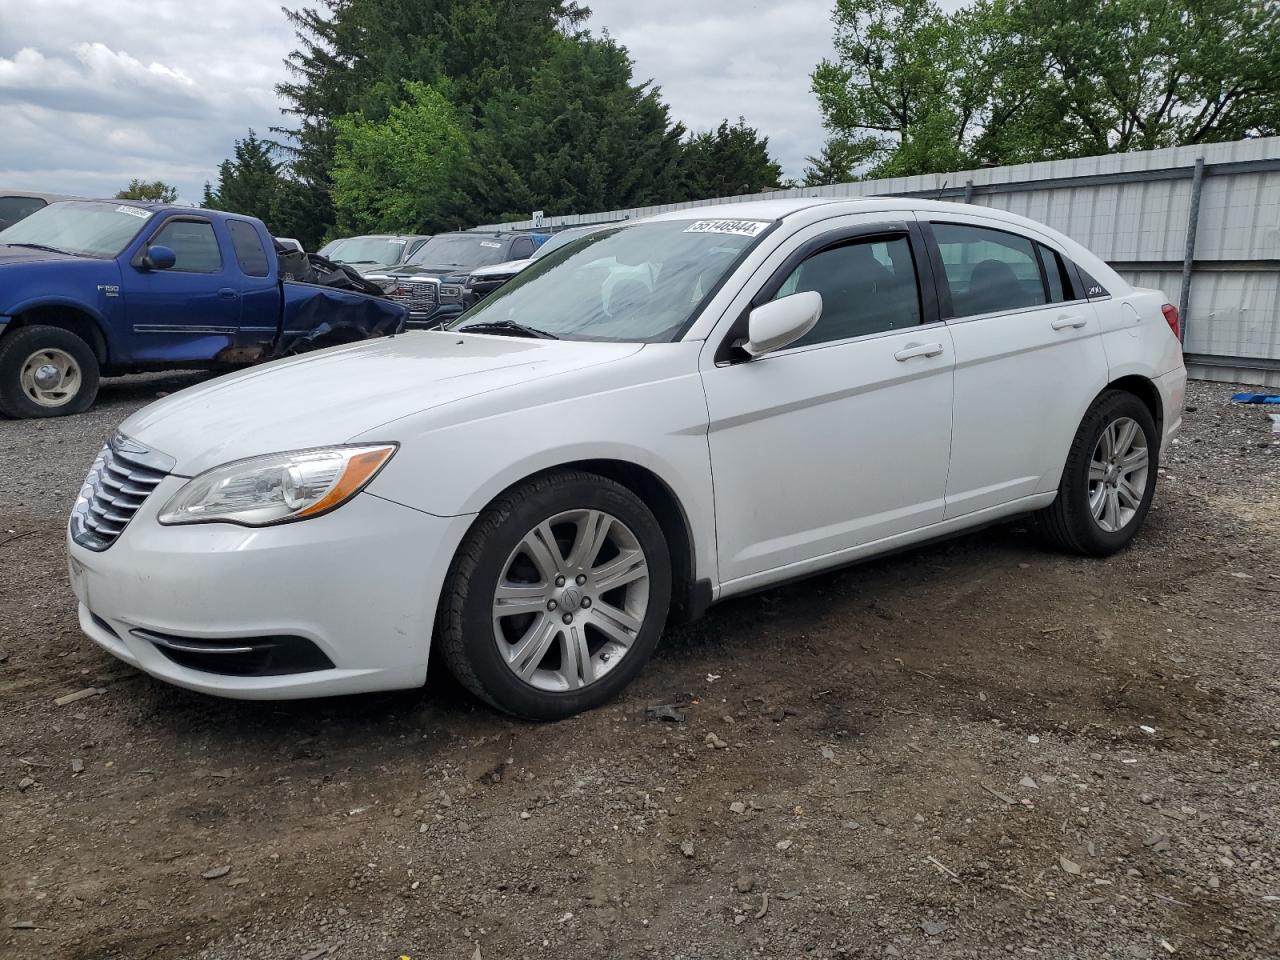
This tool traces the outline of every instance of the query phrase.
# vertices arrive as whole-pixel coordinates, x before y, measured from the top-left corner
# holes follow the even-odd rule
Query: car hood
[[[623,358],[641,350],[641,344],[557,341],[431,331],[409,333],[321,351],[225,376],[169,396],[137,412],[121,425],[120,432],[175,458],[178,475],[190,476],[228,461],[275,452],[342,443],[387,423],[440,405]],[[394,427],[388,426],[384,440],[397,440]]]
[[[470,272],[471,277],[482,278],[494,276],[504,276],[513,275],[521,271],[531,263],[532,259],[521,259],[476,268]]]
[[[15,264],[25,264],[43,261],[61,261],[86,259],[73,254],[64,253],[6,244],[0,244],[0,266]]]
[[[404,264],[386,268],[385,273],[390,276],[409,278],[441,278],[455,274],[464,275],[469,272],[468,268],[456,266],[424,265],[409,265]]]

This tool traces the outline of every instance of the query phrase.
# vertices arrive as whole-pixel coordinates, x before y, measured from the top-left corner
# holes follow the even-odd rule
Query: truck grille
[[[106,550],[115,541],[150,494],[175,466],[175,461],[164,454],[156,452],[121,434],[115,434],[98,455],[80,491],[71,515],[70,528],[73,540],[85,548],[96,551]]]
[[[431,311],[436,307],[438,284],[433,282],[411,281],[402,281],[387,294],[388,298],[407,307],[411,313],[422,313]]]

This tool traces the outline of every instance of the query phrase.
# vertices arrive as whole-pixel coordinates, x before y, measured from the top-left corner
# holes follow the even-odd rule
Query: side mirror
[[[176,255],[171,248],[161,245],[153,245],[148,247],[147,252],[140,262],[145,270],[166,270],[172,268],[176,263]]]
[[[821,295],[815,291],[806,291],[764,304],[752,310],[748,319],[748,336],[741,348],[754,358],[782,348],[805,336],[815,326],[822,314],[823,304]]]

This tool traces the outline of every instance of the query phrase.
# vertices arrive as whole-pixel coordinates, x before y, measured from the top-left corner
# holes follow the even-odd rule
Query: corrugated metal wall
[[[1021,214],[1066,233],[1108,261],[1131,283],[1162,289],[1173,303],[1179,303],[1197,159],[1204,163],[1184,346],[1194,376],[1280,385],[1280,137],[846,184],[548,218],[545,224],[553,227],[632,219],[672,210],[746,200],[799,196],[855,197],[905,195],[961,200]],[[532,229],[532,221],[481,228]]]

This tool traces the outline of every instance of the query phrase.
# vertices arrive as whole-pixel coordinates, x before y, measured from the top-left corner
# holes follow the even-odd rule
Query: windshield
[[[330,260],[346,263],[372,263],[392,265],[399,262],[408,241],[400,238],[370,237],[355,237],[335,241],[324,255]]]
[[[50,204],[0,232],[0,244],[25,245],[51,249],[77,255],[101,258],[113,258],[121,253],[152,215],[149,211],[123,203],[71,201]]]
[[[543,243],[532,255],[532,260],[538,260],[579,238],[592,232],[595,228],[584,229],[580,228],[564,231],[554,235]]]
[[[407,263],[415,265],[458,267],[470,269],[506,261],[507,257],[508,242],[482,237],[473,237],[462,235],[443,235],[431,237],[412,257]]]
[[[514,324],[562,339],[644,342],[667,342],[677,338],[702,304],[770,224],[764,221],[660,221],[603,229],[568,244],[536,262],[463,315],[451,330]]]

